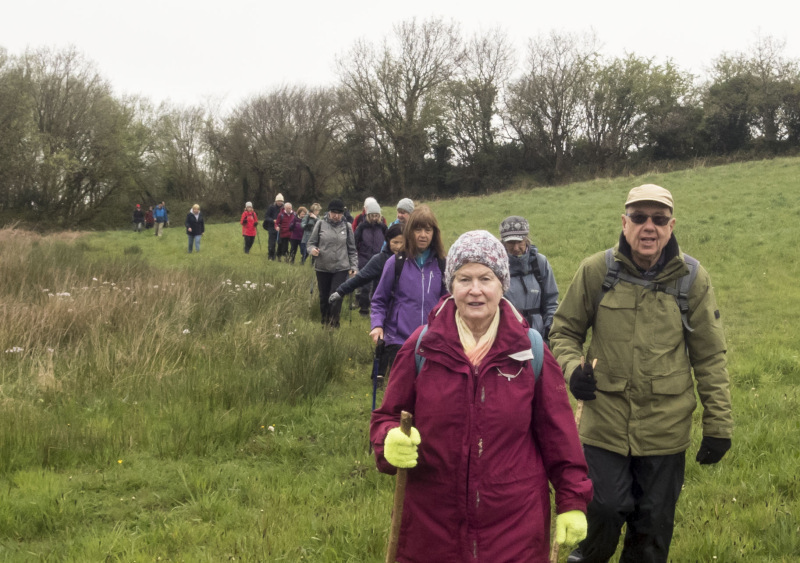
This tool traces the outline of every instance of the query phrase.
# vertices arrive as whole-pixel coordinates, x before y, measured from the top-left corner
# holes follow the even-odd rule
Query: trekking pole
[[[380,366],[385,347],[385,343],[383,339],[379,338],[375,349],[373,363],[373,368],[371,377],[373,386],[372,393],[372,410],[376,410],[376,399]]]
[[[259,231],[256,224],[256,238],[258,242],[259,250],[260,251],[262,250],[262,246],[260,240]]]
[[[390,532],[385,563],[396,563],[400,527],[402,516],[405,492],[407,481],[407,469],[402,468],[398,468],[397,471],[391,522]],[[403,433],[409,436],[413,420],[413,415],[406,411],[402,411],[400,427]]]
[[[349,321],[349,325],[352,325],[352,309],[353,293],[352,291],[349,295],[348,313]]]
[[[576,406],[574,419],[577,427],[579,428],[584,404],[584,400],[578,400]],[[560,545],[556,542],[554,537],[551,548],[549,561],[552,563],[556,563],[558,559],[559,549]],[[582,370],[585,364],[585,356],[581,356],[580,360]],[[597,358],[595,358],[592,363],[593,370],[597,364]],[[554,524],[555,522],[555,515],[554,516]]]

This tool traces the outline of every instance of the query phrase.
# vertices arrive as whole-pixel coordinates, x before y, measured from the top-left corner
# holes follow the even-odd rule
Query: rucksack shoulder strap
[[[680,278],[677,287],[678,292],[676,298],[681,314],[683,326],[687,332],[694,332],[689,324],[688,320],[689,306],[689,292],[697,276],[700,261],[684,253],[684,261],[689,269],[689,273]]]
[[[613,248],[610,248],[605,251],[604,255],[606,267],[606,274],[599,291],[595,298],[594,302],[595,316],[600,302],[606,293],[612,289],[619,282],[620,272],[620,264],[614,259]]]
[[[530,361],[534,374],[535,381],[539,379],[543,367],[544,351],[543,339],[539,332],[534,329],[528,328],[528,336],[531,346],[533,357]],[[421,342],[428,329],[428,324],[424,325],[415,345],[415,363],[417,376],[421,371],[425,362],[425,358],[418,353]]]
[[[528,328],[528,335],[531,345],[531,349],[533,356],[531,363],[534,373],[535,380],[539,379],[543,367],[544,353],[543,339],[540,333],[536,329]]]

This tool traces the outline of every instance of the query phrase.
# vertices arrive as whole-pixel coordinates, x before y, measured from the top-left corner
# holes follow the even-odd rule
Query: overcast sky
[[[465,35],[499,26],[507,31],[521,59],[529,38],[553,30],[582,32],[594,29],[607,55],[621,55],[626,51],[655,58],[660,63],[670,56],[681,68],[702,74],[719,53],[747,50],[759,33],[787,41],[785,55],[800,60],[800,3],[795,0],[763,0],[747,2],[713,2],[709,0],[674,0],[670,2],[646,2],[627,0],[518,1],[496,0],[473,2],[466,0],[328,0],[196,1],[174,0],[7,0],[0,13],[0,43],[10,54],[19,55],[27,48],[54,47],[59,49],[72,45],[96,64],[101,74],[111,82],[117,94],[141,94],[157,102],[168,100],[181,104],[202,104],[212,98],[228,108],[249,97],[284,84],[331,85],[336,81],[334,61],[362,37],[376,42],[390,33],[393,24],[414,17],[421,19],[437,16],[459,23]]]

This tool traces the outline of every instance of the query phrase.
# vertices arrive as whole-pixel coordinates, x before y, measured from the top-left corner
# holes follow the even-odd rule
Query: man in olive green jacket
[[[703,407],[703,441],[695,459],[702,464],[717,463],[730,447],[732,428],[729,382],[725,359],[726,343],[708,271],[681,252],[675,238],[672,193],[661,187],[649,184],[630,190],[622,219],[622,233],[612,255],[621,274],[613,287],[603,287],[609,269],[604,251],[584,259],[555,315],[550,338],[552,350],[568,379],[571,393],[585,404],[579,430],[596,495],[588,510],[588,536],[568,558],[570,562],[608,561],[615,552],[623,523],[628,525],[620,562],[667,562],[673,528],[675,508],[684,479],[685,451],[690,445],[691,416],[696,406],[694,382]],[[676,288],[690,270],[688,262],[698,270],[688,293],[688,310],[683,317],[677,299],[662,288]],[[582,365],[583,348],[591,327],[591,344]]]

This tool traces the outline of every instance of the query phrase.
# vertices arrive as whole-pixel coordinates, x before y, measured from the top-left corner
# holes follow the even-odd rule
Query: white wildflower
[[[246,325],[252,324],[252,321],[247,321],[243,324]]]
[[[72,295],[68,292],[59,292],[61,293],[56,293],[56,296],[59,297],[69,297]]]
[[[274,432],[275,430],[274,426],[270,425],[269,427],[268,425],[268,429],[270,432]]]
[[[156,289],[160,286],[157,285],[153,285],[153,288]]]
[[[93,277],[92,279],[93,281],[97,281],[99,280],[95,277]]]
[[[21,353],[25,350],[23,348],[16,346],[6,350],[5,351],[6,354],[13,353]]]
[[[281,338],[281,335],[279,334],[275,334],[275,338]]]
[[[49,292],[51,290],[47,289],[44,289],[41,291],[45,292]]]
[[[269,283],[265,283],[265,288],[274,288],[274,286],[273,285]]]
[[[251,283],[249,280],[244,282],[246,284],[244,285],[249,285]]]
[[[190,332],[190,330],[188,329],[184,329],[182,332],[182,334],[189,334]]]
[[[53,352],[54,354],[54,349],[49,347],[48,346],[47,351],[52,354]]]

